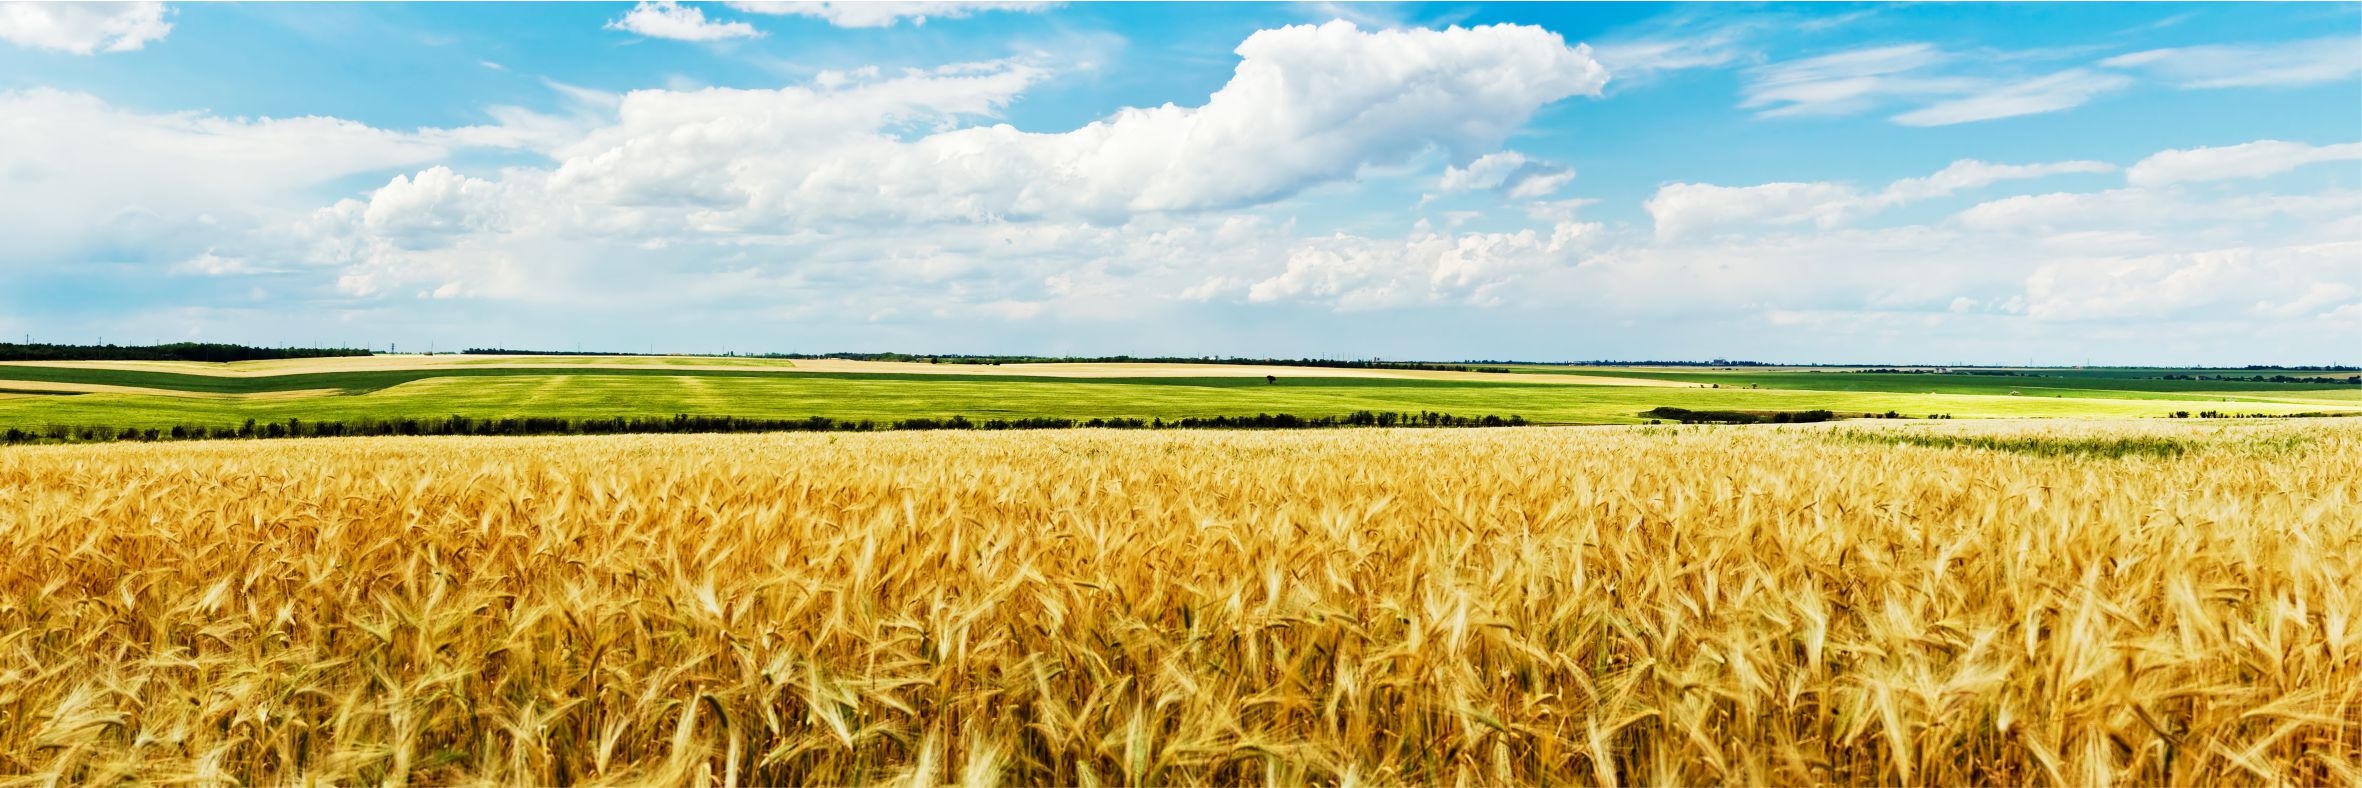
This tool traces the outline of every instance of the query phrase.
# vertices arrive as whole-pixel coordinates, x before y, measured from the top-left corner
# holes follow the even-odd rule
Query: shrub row
[[[818,415],[803,419],[767,419],[679,414],[671,417],[560,418],[556,417],[483,418],[461,416],[324,421],[246,422],[236,426],[175,426],[168,429],[54,425],[35,430],[14,427],[0,432],[0,443],[86,442],[365,436],[450,436],[589,435],[643,433],[860,432],[891,430],[975,430],[1102,428],[1133,429],[1296,429],[1358,427],[1420,427],[1453,428],[1523,426],[1530,423],[1518,415],[1468,417],[1436,412],[1374,412],[1365,410],[1346,415],[1304,416],[1285,414],[1140,419],[1119,417],[1080,419],[1043,417],[976,419],[960,416],[883,421],[835,419]]]
[[[1705,411],[1671,407],[1659,407],[1642,414],[1655,419],[1677,420],[1685,424],[1719,423],[1724,424],[1786,423],[1808,423],[1828,421],[1838,417],[1830,410],[1817,410],[1786,412]]]

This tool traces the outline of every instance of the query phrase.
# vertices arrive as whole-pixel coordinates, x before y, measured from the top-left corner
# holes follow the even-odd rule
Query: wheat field
[[[1125,432],[360,439],[9,448],[0,456],[0,783],[857,784],[2362,784],[2362,428],[2319,420],[2285,425],[1954,423],[1861,427]]]

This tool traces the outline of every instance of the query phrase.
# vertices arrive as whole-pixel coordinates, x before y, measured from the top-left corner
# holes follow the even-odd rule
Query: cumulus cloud
[[[1865,206],[1862,195],[1849,185],[1825,182],[1782,182],[1735,188],[1711,184],[1676,183],[1663,186],[1644,204],[1660,237],[1673,238],[1747,225],[1788,225],[1809,223],[1822,228],[1834,227],[1859,214]]]
[[[14,253],[37,259],[113,257],[141,244],[160,245],[149,253],[187,255],[209,243],[317,204],[321,188],[348,176],[427,164],[444,158],[478,133],[450,131],[395,132],[332,117],[229,118],[198,112],[144,113],[113,106],[87,94],[39,89],[19,92],[0,91],[0,232]]]
[[[163,2],[0,2],[0,39],[22,46],[81,55],[139,50],[151,42],[162,40],[173,28],[165,20],[167,10]]]
[[[1042,2],[971,0],[919,0],[913,1],[879,0],[872,2],[797,2],[790,0],[747,0],[727,3],[734,9],[753,13],[802,16],[822,19],[837,27],[850,28],[890,27],[907,20],[914,26],[923,25],[930,18],[955,19],[992,11],[1031,13],[1055,7],[1058,3]]]
[[[1537,270],[1561,263],[1562,253],[1599,227],[1562,222],[1546,234],[1529,229],[1511,233],[1473,233],[1453,235],[1424,232],[1402,240],[1374,239],[1344,234],[1304,242],[1288,252],[1283,271],[1249,285],[1246,295],[1250,302],[1302,301],[1328,304],[1342,312],[1435,303],[1496,304],[1506,288]]]
[[[1468,29],[1364,31],[1344,22],[1261,31],[1237,47],[1241,60],[1229,82],[1198,107],[1133,108],[1064,133],[1025,132],[1006,125],[974,125],[1049,74],[1027,61],[1000,61],[868,77],[838,73],[809,85],[770,90],[637,91],[623,97],[615,123],[560,151],[552,198],[637,210],[696,211],[707,225],[782,230],[819,223],[986,221],[1058,217],[1117,223],[1136,213],[1225,209],[1281,199],[1316,184],[1354,177],[1364,167],[1401,163],[1432,149],[1470,158],[1495,149],[1540,106],[1569,96],[1597,94],[1607,74],[1583,49],[1537,27],[1497,26]]]
[[[1963,348],[1990,347],[1995,332],[2101,315],[2150,329],[2206,319],[2234,338],[2277,326],[2354,326],[2362,195],[2344,187],[2287,195],[2181,187],[2186,182],[2262,175],[2358,154],[2354,146],[2272,142],[2161,152],[2131,169],[2126,189],[1995,195],[1948,217],[1894,227],[1853,227],[1881,211],[2033,179],[2114,172],[2107,162],[1994,163],[1971,159],[1891,183],[1666,184],[1643,204],[1653,225],[1577,221],[1593,200],[1552,198],[1574,171],[1503,147],[1543,105],[1601,92],[1607,71],[1583,48],[1527,26],[1375,31],[1334,23],[1263,31],[1242,42],[1230,81],[1202,100],[1118,111],[1075,128],[1023,131],[997,121],[1006,108],[1056,75],[1046,54],[920,69],[846,69],[777,89],[648,90],[579,96],[565,115],[496,110],[494,126],[395,132],[329,118],[249,119],[130,112],[75,93],[0,93],[0,230],[11,260],[96,260],[53,239],[140,236],[173,239],[151,269],[215,281],[270,274],[372,309],[409,299],[495,298],[518,309],[748,316],[744,325],[837,325],[906,327],[922,338],[948,325],[1042,325],[1040,337],[1074,336],[1071,320],[1118,328],[1190,308],[1245,322],[1319,309],[1323,320],[1433,326],[1370,312],[1437,309],[1454,321],[1500,318],[1571,335],[1629,318],[1755,334],[1927,331],[1896,326],[1957,326]],[[1910,47],[1773,85],[1758,110],[1909,101],[1928,109],[2010,81],[1929,87]],[[1402,233],[1372,232],[1315,204],[1371,179],[1426,174],[1443,160],[1439,192],[1499,194],[1501,205]],[[454,153],[486,146],[534,152],[547,160],[473,169]]]
[[[1002,107],[1051,74],[1031,58],[954,65],[924,70],[831,72],[803,85],[771,90],[634,90],[615,103],[614,120],[553,151],[553,168],[513,168],[488,181],[428,171],[342,208],[340,259],[371,274],[354,281],[385,292],[401,292],[411,275],[442,277],[448,268],[403,263],[439,234],[391,235],[412,209],[378,208],[375,202],[434,198],[425,230],[470,226],[445,210],[495,212],[511,247],[538,238],[596,239],[610,244],[806,244],[895,228],[897,233],[959,234],[961,226],[1085,227],[1133,227],[1144,217],[1215,212],[1269,203],[1317,185],[1354,179],[1366,168],[1400,166],[1436,152],[1472,161],[1493,152],[1544,103],[1598,92],[1607,75],[1585,50],[1539,28],[1514,26],[1372,31],[1336,22],[1261,31],[1240,44],[1233,78],[1199,105],[1126,109],[1068,132],[1028,132],[990,122]],[[1521,159],[1488,181],[1511,198],[1532,198],[1563,185],[1571,170]],[[442,255],[461,254],[484,233],[469,242],[432,246]]]
[[[605,27],[654,38],[701,42],[755,37],[761,34],[753,26],[744,22],[708,20],[700,8],[679,5],[675,0],[641,0],[621,18],[608,22]]]
[[[2351,34],[2288,42],[2212,45],[2147,50],[2113,57],[2102,61],[2102,66],[2147,72],[2186,88],[2224,88],[2307,85],[2346,79],[2362,73],[2362,45]]]
[[[2138,162],[2127,171],[2127,182],[2137,186],[2157,186],[2182,182],[2264,177],[2290,171],[2309,164],[2362,159],[2362,143],[2349,143],[2320,146],[2276,140],[2261,140],[2237,145],[2161,151]]]
[[[501,225],[500,184],[457,174],[447,167],[437,166],[410,176],[397,175],[385,186],[373,191],[358,212],[359,221],[373,234],[413,245],[426,245],[449,236],[492,229]]]

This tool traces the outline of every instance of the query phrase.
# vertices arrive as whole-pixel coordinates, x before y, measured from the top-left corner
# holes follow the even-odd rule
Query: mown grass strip
[[[2025,436],[1997,435],[1932,435],[1894,434],[1844,430],[1833,433],[1839,439],[1853,442],[1944,449],[1996,451],[2043,457],[2084,457],[2121,458],[2138,456],[2155,457],[2179,456],[2202,445],[2203,441],[2154,435],[2102,436],[2033,435]]]

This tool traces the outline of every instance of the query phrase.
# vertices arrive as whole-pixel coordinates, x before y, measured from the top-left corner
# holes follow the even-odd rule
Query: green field
[[[1366,410],[1517,416],[1544,423],[1628,423],[1648,421],[1643,412],[1662,406],[1704,410],[1785,411],[1827,409],[1843,414],[1896,412],[1913,418],[1943,413],[1956,418],[2089,417],[2162,417],[2177,411],[2219,410],[2243,414],[2362,411],[2362,389],[2341,385],[2162,380],[2155,369],[2108,376],[2088,370],[2038,377],[1873,374],[1840,372],[1525,367],[1512,374],[1453,379],[1287,376],[1274,383],[1221,366],[1112,365],[1104,377],[1050,377],[1012,368],[1003,374],[967,370],[941,374],[798,370],[778,363],[734,369],[679,369],[680,360],[530,359],[531,368],[497,368],[472,359],[460,363],[238,377],[203,373],[224,368],[183,365],[191,371],[4,364],[0,372],[0,428],[54,426],[154,427],[232,425],[248,419],[324,421],[440,416],[577,418],[685,414],[773,418],[824,416],[837,419],[1096,417],[1178,418],[1273,413],[1319,416]],[[1679,385],[1569,385],[1546,380],[1553,373],[1628,378]],[[128,386],[142,392],[45,390]]]

